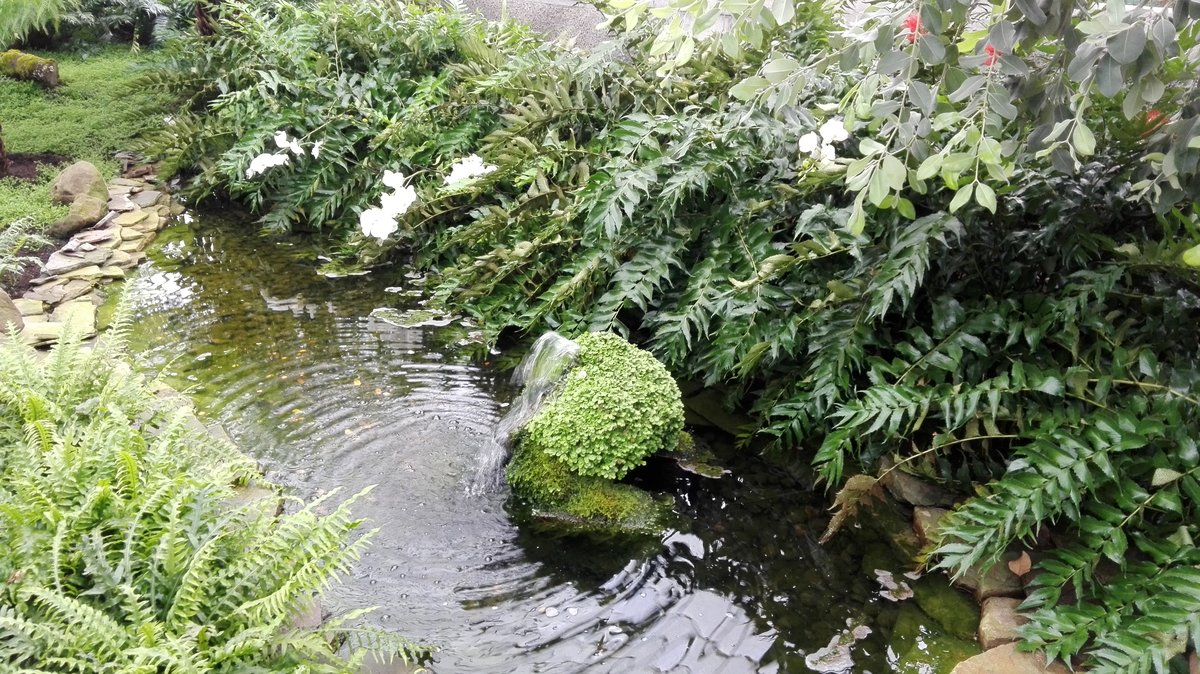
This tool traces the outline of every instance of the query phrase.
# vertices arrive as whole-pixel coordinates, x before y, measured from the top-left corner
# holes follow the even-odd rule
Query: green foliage
[[[13,42],[23,39],[31,32],[55,26],[70,9],[77,5],[79,0],[0,0],[0,47],[5,47]]]
[[[868,8],[868,30],[835,37],[823,8],[783,1],[752,4],[735,18],[735,32],[711,50],[668,25],[638,25],[618,59],[537,45],[510,51],[494,33],[484,45],[413,66],[438,93],[435,107],[412,87],[387,100],[396,123],[332,154],[347,164],[346,182],[313,194],[339,194],[336,205],[291,188],[293,167],[270,174],[247,192],[239,181],[246,163],[284,123],[270,116],[289,108],[303,82],[246,73],[240,84],[221,79],[239,54],[265,72],[278,72],[297,53],[328,54],[338,42],[324,24],[308,28],[306,50],[270,53],[228,25],[215,70],[200,70],[230,93],[169,84],[198,104],[244,101],[247,127],[201,117],[179,135],[210,127],[181,163],[200,170],[202,186],[245,194],[275,222],[334,223],[347,251],[365,264],[384,264],[395,250],[438,272],[437,298],[453,310],[472,313],[494,336],[507,327],[524,333],[610,331],[634,336],[677,376],[723,386],[758,419],[758,432],[743,439],[808,453],[830,487],[891,457],[903,469],[971,495],[949,519],[933,562],[957,574],[1053,527],[1065,544],[1043,561],[1026,640],[1058,657],[1086,651],[1091,672],[1151,672],[1196,632],[1195,589],[1200,408],[1199,274],[1190,264],[1200,233],[1188,195],[1200,149],[1194,147],[1195,21],[1185,15],[1167,36],[1161,14],[1117,14],[1080,27],[1061,6],[1056,20],[972,37],[955,2],[919,8],[917,39],[909,43],[894,9]],[[376,175],[385,167],[415,172],[420,200],[388,243],[365,242],[352,231],[356,209],[377,199]],[[1086,47],[1129,79],[1144,64],[1136,96],[1110,96],[1093,79],[1071,80],[1072,51]],[[476,151],[498,170],[457,190],[441,188],[447,158]],[[366,80],[388,69],[357,63],[337,73]],[[1165,127],[1139,114],[1152,100],[1168,118]],[[1125,39],[1153,30],[1134,62]],[[463,141],[450,154],[426,151],[446,136]],[[459,134],[468,113],[487,114],[490,122]],[[315,121],[286,126],[291,135],[309,134]],[[1047,36],[1052,27],[1071,34],[1060,46]],[[374,15],[408,27],[403,13]],[[1029,8],[996,7],[998,18]]]
[[[28,266],[42,263],[38,258],[22,255],[22,253],[30,249],[48,245],[50,241],[36,233],[39,229],[30,218],[16,221],[7,227],[0,230],[0,284],[6,283],[13,276],[20,273]]]
[[[67,54],[58,57],[63,86],[49,93],[34,83],[0,79],[0,118],[3,122],[5,142],[10,153],[51,154],[91,161],[104,171],[107,167],[115,171],[112,152],[131,149],[134,139],[149,130],[161,126],[161,117],[153,113],[164,101],[134,84],[151,57],[131,54],[127,49],[109,48],[87,56]]]
[[[575,365],[553,397],[525,428],[522,442],[535,450],[561,460],[576,474],[619,480],[653,453],[674,449],[683,426],[683,408],[678,387],[667,370],[652,356],[612,333],[587,333],[576,339],[580,349]]]
[[[36,181],[26,181],[13,178],[0,178],[0,227],[5,227],[17,221],[27,221],[34,229],[42,229],[68,214],[69,207],[55,204],[50,200],[49,187],[58,170],[46,167],[40,174]]]
[[[179,399],[158,397],[150,383],[131,369],[118,341],[128,322],[123,319],[94,352],[69,339],[42,360],[17,341],[0,347],[0,575],[6,579],[0,591],[0,660],[23,670],[93,672],[175,669],[199,672],[355,672],[366,652],[352,647],[346,660],[335,652],[342,641],[377,641],[410,660],[423,650],[397,638],[348,626],[355,615],[337,617],[314,629],[294,627],[289,621],[356,561],[371,534],[350,538],[362,524],[349,513],[352,498],[334,506],[327,498],[276,518],[274,498],[234,506],[235,485],[257,477],[254,463],[227,443],[191,429]]]

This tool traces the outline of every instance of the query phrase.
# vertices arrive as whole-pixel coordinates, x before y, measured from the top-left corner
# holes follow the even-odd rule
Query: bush
[[[683,428],[683,408],[678,387],[667,370],[648,353],[639,349],[618,336],[608,333],[587,333],[576,339],[580,349],[575,365],[553,397],[525,428],[522,441],[533,449],[563,461],[575,474],[619,480],[653,453],[673,449]]]
[[[83,673],[168,668],[199,672],[262,671],[356,672],[368,645],[412,659],[424,651],[399,638],[348,624],[363,612],[335,617],[316,629],[292,627],[291,620],[359,557],[371,534],[351,538],[363,523],[350,515],[351,498],[339,505],[313,503],[278,519],[274,498],[234,506],[235,485],[257,477],[255,464],[229,444],[192,429],[178,399],[161,399],[147,380],[133,372],[115,338],[90,352],[67,340],[42,361],[29,348],[12,341],[0,347],[0,576],[8,580],[0,587],[0,661],[29,670],[66,670]],[[336,654],[342,643],[349,660]]]

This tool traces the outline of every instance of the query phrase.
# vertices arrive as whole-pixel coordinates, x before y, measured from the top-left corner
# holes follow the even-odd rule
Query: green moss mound
[[[651,495],[635,487],[598,478],[576,475],[562,462],[525,444],[517,447],[507,469],[507,477],[512,490],[528,504],[545,515],[574,524],[613,530],[638,531],[653,530],[662,518],[662,507]]]
[[[580,349],[575,366],[551,402],[526,427],[524,440],[530,447],[559,459],[578,475],[619,480],[653,453],[675,448],[684,424],[684,411],[678,386],[665,367],[649,354],[616,335],[605,333],[588,333],[576,339]]]

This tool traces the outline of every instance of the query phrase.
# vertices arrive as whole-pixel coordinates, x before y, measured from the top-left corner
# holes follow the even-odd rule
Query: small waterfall
[[[561,379],[574,363],[580,347],[576,343],[554,332],[547,332],[537,339],[529,352],[514,372],[511,382],[521,389],[505,416],[499,422],[492,438],[483,449],[480,455],[477,471],[469,490],[473,494],[493,493],[503,485],[504,467],[507,461],[510,441],[513,435],[533,418]]]

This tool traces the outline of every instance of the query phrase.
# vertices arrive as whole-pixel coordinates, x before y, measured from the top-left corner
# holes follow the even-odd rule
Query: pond
[[[407,328],[370,316],[375,307],[418,308],[423,294],[421,277],[404,273],[328,279],[316,274],[318,251],[302,240],[260,240],[251,222],[210,216],[166,230],[128,290],[136,314],[133,344],[150,365],[165,370],[169,382],[193,394],[206,416],[221,423],[241,447],[261,462],[269,478],[306,500],[339,488],[348,496],[375,485],[354,507],[377,531],[365,557],[323,601],[326,613],[377,605],[372,623],[441,648],[430,668],[436,673],[587,672],[936,672],[971,652],[970,602],[935,577],[913,582],[918,598],[897,603],[881,597],[875,570],[908,571],[885,536],[903,527],[902,514],[876,515],[820,546],[828,498],[789,470],[732,450],[725,439],[709,436],[726,460],[727,476],[716,479],[669,473],[656,485],[675,500],[676,520],[670,529],[648,539],[593,539],[517,524],[504,492],[472,495],[467,485],[514,393],[500,362],[512,363],[520,354],[489,353],[471,340],[471,326],[438,320]],[[821,650],[839,638],[849,647]]]

